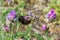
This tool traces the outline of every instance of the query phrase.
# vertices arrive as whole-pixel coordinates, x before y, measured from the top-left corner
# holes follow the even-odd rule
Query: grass
[[[11,23],[11,25],[10,25],[10,31],[8,32],[3,31],[3,26],[5,23],[6,22],[6,17],[7,15],[12,9],[13,8],[16,12],[18,16],[18,17],[20,16],[25,16],[26,15],[25,12],[19,10],[19,8],[22,8],[24,10],[25,5],[26,6],[25,2],[23,0],[20,0],[19,4],[16,7],[12,7],[12,8],[5,9],[5,8],[0,9],[2,10],[2,14],[0,15],[0,21],[2,22],[0,23],[0,40],[16,40],[17,39],[17,40],[21,38],[23,38],[24,40],[31,40],[32,35],[34,38],[36,38],[37,40],[51,40],[51,37],[47,36],[48,33],[47,34],[45,33],[46,34],[46,39],[42,35],[35,32],[32,33],[33,25],[32,23],[28,25],[24,26],[24,29],[26,27],[26,30],[23,32],[20,31],[21,28],[22,26],[21,23],[19,23],[17,19],[15,23]],[[47,8],[43,10],[44,11],[44,13],[47,13],[49,11],[49,8],[55,8],[56,11],[56,14],[57,14],[56,23],[57,21],[60,21],[59,17],[60,17],[60,14],[59,13],[60,13],[60,6],[58,6],[60,4],[60,0],[58,0],[58,2],[55,1],[55,0],[53,0],[53,1],[51,0],[51,3],[48,3],[49,8]],[[16,0],[19,1],[19,0]],[[14,29],[16,29],[14,30]],[[57,5],[57,6],[56,6]],[[17,18],[18,19],[18,18]],[[58,20],[57,20],[58,19]],[[23,29],[22,30],[23,30]]]

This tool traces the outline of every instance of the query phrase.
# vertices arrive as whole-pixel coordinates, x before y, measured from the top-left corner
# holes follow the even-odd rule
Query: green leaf
[[[30,40],[30,34],[32,33],[25,33],[24,38],[24,40]]]
[[[21,1],[20,7],[24,8],[25,6],[25,2],[23,1]]]
[[[44,40],[44,39],[40,34],[35,33],[32,35],[36,37],[37,38],[39,39],[37,40]]]
[[[57,5],[59,5],[60,4],[60,0],[57,0]]]
[[[50,0],[52,4],[53,3],[56,3],[58,1],[56,0]]]
[[[26,33],[30,33],[32,29],[32,24],[28,25]]]
[[[7,9],[2,15],[2,17],[6,16],[10,11],[10,9]]]

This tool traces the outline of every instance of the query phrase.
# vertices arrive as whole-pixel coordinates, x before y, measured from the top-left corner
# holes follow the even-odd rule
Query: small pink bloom
[[[44,23],[42,26],[42,31],[46,30],[47,28],[47,27]]]
[[[9,26],[8,26],[5,24],[3,28],[4,31],[9,32],[10,30]]]

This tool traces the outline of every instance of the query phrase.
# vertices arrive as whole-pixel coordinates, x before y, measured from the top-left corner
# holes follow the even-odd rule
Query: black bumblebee
[[[22,23],[23,25],[27,25],[31,23],[31,18],[28,16],[19,16],[18,21]]]

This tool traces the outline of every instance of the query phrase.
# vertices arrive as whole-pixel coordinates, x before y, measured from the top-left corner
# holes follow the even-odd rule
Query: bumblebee
[[[22,23],[23,25],[27,25],[31,23],[31,18],[28,16],[19,16],[18,21]]]

